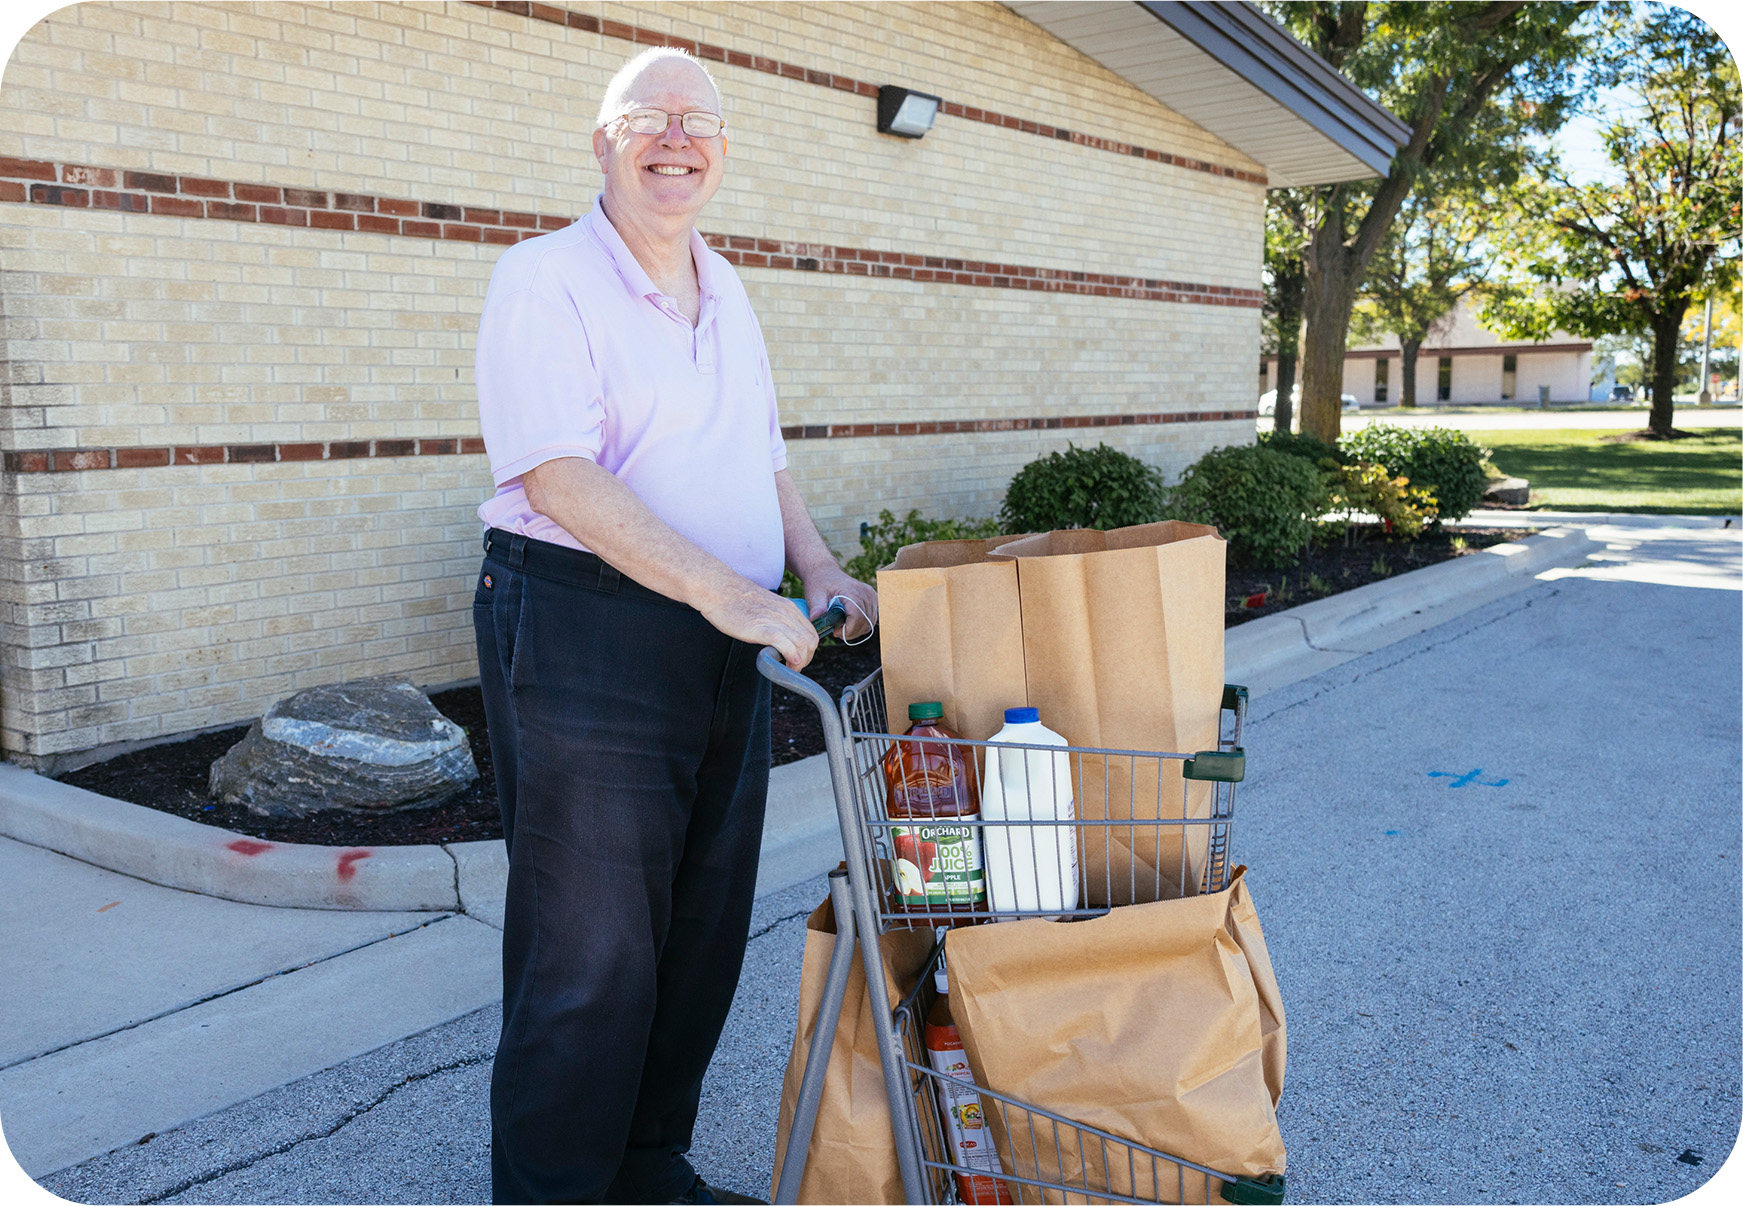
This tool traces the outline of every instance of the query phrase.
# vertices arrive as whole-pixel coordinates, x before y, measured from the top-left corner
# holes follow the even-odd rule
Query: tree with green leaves
[[[1312,189],[1303,252],[1306,274],[1304,305],[1305,335],[1300,355],[1302,430],[1329,442],[1339,435],[1343,365],[1351,317],[1369,263],[1424,170],[1468,165],[1490,153],[1491,109],[1503,105],[1520,126],[1546,132],[1561,125],[1571,96],[1571,68],[1584,42],[1571,28],[1592,5],[1582,0],[1489,0],[1419,3],[1403,0],[1271,0],[1263,6],[1314,51],[1400,117],[1411,130],[1384,178]]]
[[[1630,105],[1601,134],[1610,169],[1603,180],[1577,182],[1551,161],[1532,185],[1519,191],[1511,254],[1518,271],[1484,308],[1485,320],[1513,338],[1540,338],[1555,328],[1592,336],[1652,333],[1650,434],[1672,437],[1679,332],[1693,297],[1734,287],[1738,277],[1739,190],[1743,183],[1738,67],[1720,37],[1698,17],[1681,9],[1655,4],[1621,6],[1609,14],[1590,84],[1627,96]]]
[[[1497,203],[1490,177],[1482,173],[1475,179],[1453,179],[1429,172],[1405,201],[1370,263],[1351,323],[1351,337],[1362,343],[1378,342],[1383,332],[1397,336],[1402,350],[1400,406],[1414,407],[1416,400],[1416,359],[1421,346],[1430,335],[1445,330],[1461,300],[1479,287],[1489,275],[1494,261],[1489,239]]]

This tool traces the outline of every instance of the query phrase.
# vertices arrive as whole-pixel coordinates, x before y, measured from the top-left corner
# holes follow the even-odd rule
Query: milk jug
[[[1078,888],[1075,811],[1069,754],[1063,750],[988,749],[980,802],[982,821],[1034,821],[1034,825],[984,825],[985,870],[991,909],[995,912],[1013,911],[1059,913],[1076,907]],[[1022,707],[1005,710],[1005,725],[990,741],[1065,747],[1067,739],[1041,725],[1037,708]]]

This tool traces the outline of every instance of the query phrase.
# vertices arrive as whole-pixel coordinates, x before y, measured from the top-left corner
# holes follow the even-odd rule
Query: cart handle
[[[764,647],[755,658],[758,671],[773,683],[804,696],[823,710],[825,715],[832,715],[835,704],[826,691],[810,678],[789,668],[776,650],[771,647]]]
[[[832,713],[837,705],[812,680],[788,668],[779,653],[773,647],[764,647],[757,656],[757,664],[763,675],[775,683],[805,696],[824,709],[825,713]],[[820,639],[847,620],[846,609],[839,603],[833,603],[826,611],[812,622]],[[803,600],[793,600],[803,609]]]
[[[812,622],[817,633],[820,638],[828,635],[847,621],[847,612],[840,602],[832,602],[826,611]]]

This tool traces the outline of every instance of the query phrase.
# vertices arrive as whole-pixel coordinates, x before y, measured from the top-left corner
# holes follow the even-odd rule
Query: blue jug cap
[[[1017,707],[1005,709],[1004,717],[1007,724],[1039,723],[1038,709],[1034,707]]]

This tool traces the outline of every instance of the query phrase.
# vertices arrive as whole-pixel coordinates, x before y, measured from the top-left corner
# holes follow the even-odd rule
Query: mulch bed
[[[1230,627],[1304,603],[1474,552],[1490,545],[1521,539],[1532,532],[1518,529],[1465,529],[1424,534],[1413,542],[1374,538],[1323,548],[1315,546],[1295,565],[1274,570],[1255,570],[1229,566],[1224,624]]]
[[[243,738],[248,726],[238,726],[129,753],[61,776],[62,782],[262,840],[340,846],[389,846],[473,841],[501,838],[502,831],[481,695],[475,685],[432,694],[431,704],[466,731],[481,777],[465,791],[437,806],[371,814],[335,812],[302,818],[258,816],[245,807],[215,801],[206,794],[210,764]],[[773,764],[780,765],[823,751],[823,732],[815,705],[793,693],[776,688],[772,693]],[[875,640],[850,647],[833,642],[821,647],[806,672],[834,697],[879,667],[880,657]]]
[[[61,776],[62,782],[262,840],[342,846],[384,846],[460,842],[501,838],[502,832],[480,693],[477,687],[463,687],[431,695],[433,706],[466,730],[481,778],[464,792],[439,806],[367,815],[338,812],[304,818],[259,817],[242,806],[214,802],[206,793],[209,765],[243,737],[248,726],[238,726],[126,754]],[[1484,529],[1426,535],[1414,542],[1371,541],[1311,550],[1298,564],[1278,570],[1229,569],[1224,621],[1230,626],[1527,534],[1517,530]],[[817,710],[808,700],[778,688],[773,691],[773,763],[779,766],[823,751],[823,737]],[[832,642],[821,647],[806,673],[834,697],[875,670],[881,661],[876,638],[852,647]],[[1453,548],[1454,535],[1463,539],[1464,549]]]

